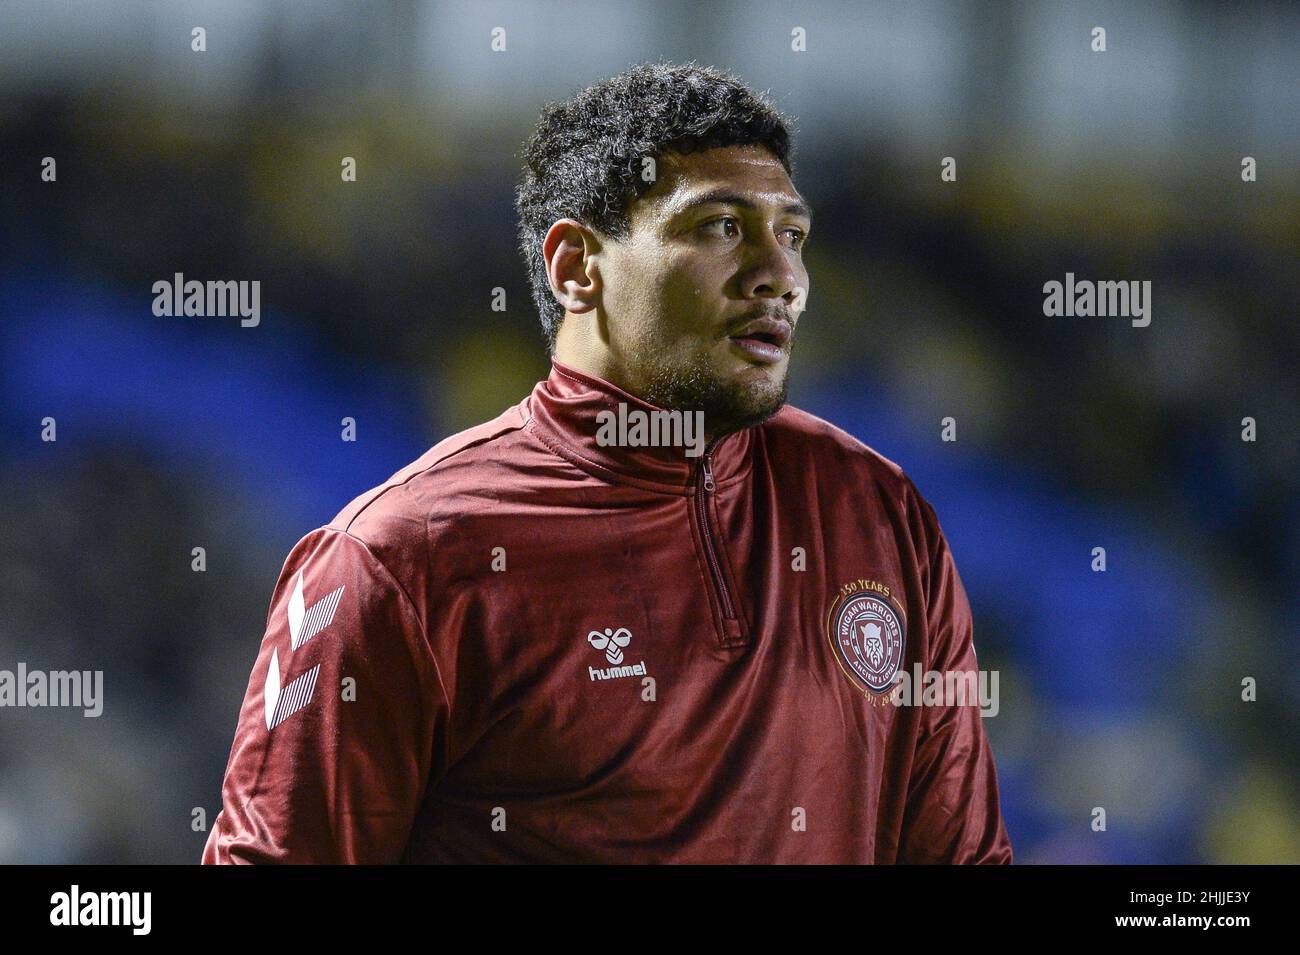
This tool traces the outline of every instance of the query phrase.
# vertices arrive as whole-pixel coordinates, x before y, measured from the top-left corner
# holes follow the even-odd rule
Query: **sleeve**
[[[406,592],[362,540],[336,528],[321,528],[307,535],[291,551],[275,588],[264,635],[241,708],[222,788],[222,805],[202,853],[202,863],[390,863],[400,861],[429,780],[440,770],[440,753],[450,708],[423,623]]]
[[[1012,848],[1002,819],[994,760],[982,721],[977,693],[943,700],[941,705],[924,706],[910,777],[898,858],[898,862],[959,864],[1012,862]],[[945,538],[929,503],[922,502],[935,543],[931,552],[927,618],[931,659],[925,661],[926,669],[947,673],[970,673],[967,686],[978,686],[978,668],[973,645],[973,619],[967,596]]]

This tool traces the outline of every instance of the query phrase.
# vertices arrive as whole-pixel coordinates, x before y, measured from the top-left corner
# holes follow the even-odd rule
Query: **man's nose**
[[[791,304],[800,285],[800,276],[788,248],[782,245],[777,236],[768,231],[757,244],[753,254],[754,258],[745,279],[745,293],[751,297],[781,297]]]

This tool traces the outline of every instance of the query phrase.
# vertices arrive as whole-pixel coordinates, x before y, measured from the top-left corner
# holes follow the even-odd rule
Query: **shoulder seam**
[[[480,439],[476,439],[448,452],[418,471],[414,472],[398,483],[382,485],[380,490],[355,513],[341,529],[351,536],[350,529],[358,518],[377,501],[391,491],[404,487],[413,479],[430,471],[464,451],[489,443],[511,432],[523,429],[525,421],[521,420],[518,424],[513,424]],[[514,406],[502,414],[507,414],[511,411],[517,410],[518,406]]]
[[[822,426],[839,437],[849,450],[866,457],[890,470],[896,471],[899,477],[906,483],[911,483],[911,479],[906,470],[901,464],[833,422],[796,406],[786,405],[790,411],[801,415]]]

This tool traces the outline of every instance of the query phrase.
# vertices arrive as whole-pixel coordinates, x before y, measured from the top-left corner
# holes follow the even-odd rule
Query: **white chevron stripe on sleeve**
[[[302,621],[301,628],[296,634],[291,633],[291,649],[296,650],[321,631],[330,625],[345,587],[341,586],[320,600],[307,611]]]
[[[311,702],[320,667],[319,663],[310,670],[300,676],[284,687],[280,694],[272,717],[269,722],[268,729],[272,729]]]

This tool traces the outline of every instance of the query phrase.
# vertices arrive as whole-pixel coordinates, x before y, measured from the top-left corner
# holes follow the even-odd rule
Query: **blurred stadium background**
[[[1154,3],[382,2],[9,0],[0,7],[0,489],[7,504],[0,547],[0,668],[103,669],[106,703],[98,720],[74,710],[0,709],[0,862],[197,862],[207,834],[190,829],[195,806],[214,818],[237,715],[282,560],[299,537],[448,434],[493,416],[521,397],[549,368],[514,237],[517,151],[542,105],[641,60],[665,58],[730,68],[797,118],[796,184],[818,211],[808,258],[813,284],[793,363],[792,402],[838,424],[905,468],[938,510],[974,607],[981,667],[1000,670],[1001,712],[987,721],[1018,863],[1300,862],[1300,731],[1297,256],[1300,232],[1300,7],[1283,4]],[[1070,270],[1082,278],[1151,280],[1154,320],[1143,330],[1123,318],[1044,318],[1042,284]],[[152,283],[173,276],[261,281],[262,322],[152,316]],[[958,442],[939,441],[939,420],[958,418]],[[791,27],[807,29],[809,52],[790,52]],[[957,158],[959,182],[939,181],[943,156]],[[1108,572],[1090,572],[1092,547],[1107,548]],[[341,157],[357,158],[358,181],[341,182]],[[1089,50],[1092,27],[1107,28],[1107,52]],[[342,417],[357,419],[357,442],[339,441]],[[1242,156],[1258,160],[1258,182],[1241,181]],[[58,420],[58,442],[39,440],[44,416]],[[1242,417],[1258,419],[1258,441],[1241,441]],[[207,572],[191,572],[192,547],[207,548]],[[44,156],[57,158],[57,183],[39,179]],[[1108,831],[1091,831],[1092,807],[1107,808]],[[194,26],[207,29],[207,53],[189,49]],[[1240,701],[1245,676],[1258,680],[1258,702]],[[492,288],[507,289],[508,311],[490,310]],[[505,53],[489,47],[496,26],[507,28]]]

